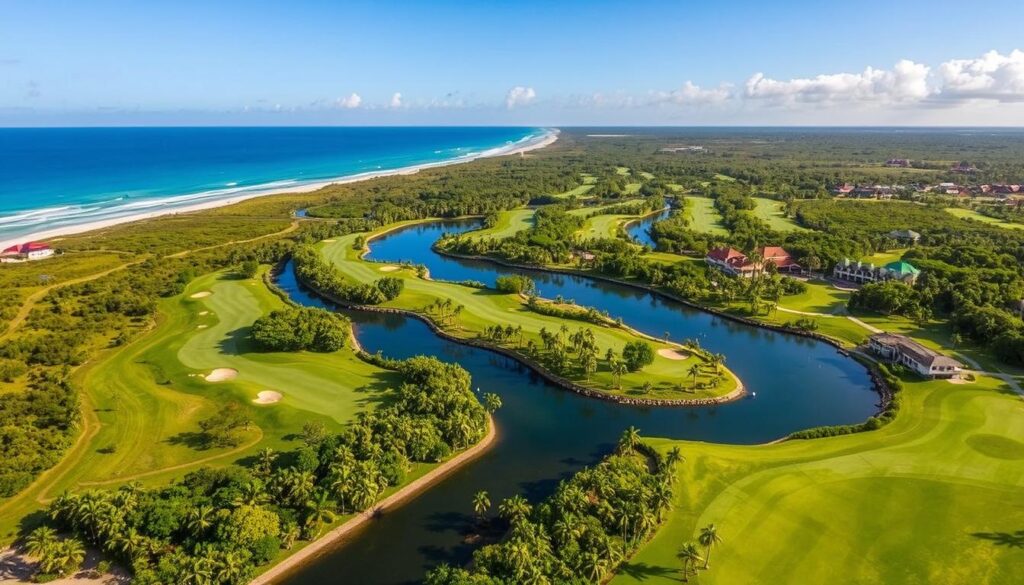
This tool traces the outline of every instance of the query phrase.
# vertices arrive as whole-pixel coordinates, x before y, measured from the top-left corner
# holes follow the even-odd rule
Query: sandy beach
[[[192,204],[176,205],[169,203],[168,207],[104,220],[43,230],[24,235],[0,237],[0,249],[13,245],[31,241],[49,240],[63,236],[74,235],[122,224],[151,219],[163,216],[188,213],[227,206],[258,197],[273,195],[303,193],[313,192],[328,186],[352,183],[383,177],[414,174],[421,170],[471,162],[478,159],[521,154],[548,146],[557,141],[559,133],[558,129],[548,129],[544,134],[525,142],[517,143],[485,151],[480,154],[438,162],[420,164],[391,170],[363,173],[319,181],[283,188],[270,187],[263,191],[256,189],[221,199]]]

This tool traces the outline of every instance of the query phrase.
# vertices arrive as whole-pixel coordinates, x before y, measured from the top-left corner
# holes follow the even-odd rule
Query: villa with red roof
[[[38,242],[29,242],[19,245],[14,245],[0,251],[0,262],[7,263],[41,260],[53,256],[54,252],[52,248],[47,244]]]
[[[798,273],[803,271],[803,269],[784,248],[776,246],[766,246],[758,249],[758,253],[764,262],[774,264],[778,271],[790,273],[796,272]]]
[[[772,264],[781,272],[802,272],[802,268],[791,256],[787,251],[780,247],[774,246],[766,246],[757,249],[761,261],[756,263],[750,260],[745,254],[731,247],[716,248],[709,251],[705,258],[706,263],[730,275],[744,277],[751,277],[764,269],[767,264]]]

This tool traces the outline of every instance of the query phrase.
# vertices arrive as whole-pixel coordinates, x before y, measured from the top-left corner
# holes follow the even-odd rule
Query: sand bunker
[[[397,266],[390,265],[388,266],[383,266],[379,268],[379,271],[384,272],[390,272],[398,270],[400,268]]]
[[[204,311],[206,310],[199,312],[198,315],[203,316],[208,315],[209,313],[209,311]]]
[[[678,350],[664,348],[657,351],[658,355],[667,359],[674,360],[684,360],[688,358],[688,354]]]
[[[282,394],[275,391],[262,391],[257,394],[257,398],[252,400],[255,404],[273,404],[279,402],[282,398]]]
[[[322,241],[325,243],[332,243],[338,241],[335,239],[326,239]]]
[[[190,298],[197,299],[204,298],[210,296],[212,293],[209,291],[201,291],[190,295]]]
[[[202,324],[197,326],[197,329],[204,329],[208,327],[208,325]]]
[[[205,380],[209,382],[216,382],[227,381],[235,379],[238,373],[237,370],[229,368],[216,368],[209,374],[205,376]]]

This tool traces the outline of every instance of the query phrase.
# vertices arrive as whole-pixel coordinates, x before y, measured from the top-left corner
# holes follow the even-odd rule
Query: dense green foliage
[[[640,340],[626,343],[622,351],[622,358],[629,371],[637,371],[654,362],[654,350],[650,343]]]
[[[259,319],[253,323],[250,334],[259,346],[268,351],[290,351],[311,350],[321,352],[333,352],[342,348],[351,330],[347,319],[340,315],[323,309],[311,307],[289,308],[275,311]]]
[[[302,246],[295,250],[292,257],[295,271],[299,281],[319,292],[338,300],[361,305],[375,305],[394,299],[400,294],[404,285],[400,280],[393,277],[384,277],[372,284],[348,283],[335,267],[324,261],[312,247]]]
[[[533,280],[526,276],[520,275],[503,275],[496,278],[495,289],[501,292],[511,294],[530,294],[535,290],[536,286]]]
[[[469,374],[458,366],[423,357],[388,364],[398,368],[406,383],[393,390],[394,400],[351,424],[342,435],[328,435],[320,425],[308,424],[304,432],[304,446],[284,455],[265,450],[250,467],[198,471],[167,487],[147,490],[131,484],[114,491],[89,491],[75,495],[65,494],[52,503],[48,513],[55,523],[132,568],[135,584],[196,582],[245,583],[255,575],[258,566],[274,558],[281,548],[290,548],[297,538],[315,539],[336,515],[369,508],[388,487],[401,484],[412,462],[437,462],[478,441],[487,429],[487,414],[471,390]]]
[[[432,571],[426,578],[427,585],[495,585],[509,583],[599,583],[609,574],[656,529],[671,506],[678,453],[664,458],[641,442],[637,430],[632,427],[624,433],[617,453],[561,482],[551,497],[534,507],[521,496],[513,496],[498,505],[500,518],[511,526],[501,543],[485,546],[475,552],[472,569],[460,569],[444,565]]]

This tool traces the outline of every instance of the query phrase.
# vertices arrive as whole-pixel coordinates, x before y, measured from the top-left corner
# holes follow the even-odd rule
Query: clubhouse
[[[863,284],[893,280],[897,280],[910,285],[915,283],[920,273],[917,268],[905,261],[896,261],[877,268],[873,263],[851,262],[847,257],[841,262],[836,264],[832,271],[835,279],[859,284]]]
[[[14,245],[0,251],[0,262],[5,263],[11,263],[41,260],[54,256],[54,251],[50,246],[44,243],[34,242],[29,242],[19,245]]]
[[[767,246],[756,249],[761,262],[754,262],[741,252],[731,247],[722,247],[713,249],[706,255],[705,260],[707,264],[729,275],[748,278],[764,270],[768,264],[773,264],[779,273],[800,273],[804,270],[791,256],[787,251],[780,247],[774,246]]]
[[[868,347],[874,353],[890,362],[908,367],[922,376],[934,379],[946,379],[959,378],[963,370],[963,365],[955,359],[947,357],[916,342],[909,338],[902,335],[887,333],[878,333],[870,337]]]

